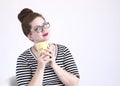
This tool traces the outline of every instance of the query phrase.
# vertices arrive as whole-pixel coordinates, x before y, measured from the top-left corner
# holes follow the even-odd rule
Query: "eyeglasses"
[[[50,23],[49,22],[45,22],[45,24],[44,22],[42,26],[36,26],[34,30],[30,32],[35,32],[39,33],[43,31],[43,29],[48,29],[50,27]]]

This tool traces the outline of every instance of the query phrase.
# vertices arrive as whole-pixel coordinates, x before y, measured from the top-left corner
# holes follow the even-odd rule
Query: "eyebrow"
[[[46,23],[44,21],[42,25],[37,25],[34,27],[42,26]]]

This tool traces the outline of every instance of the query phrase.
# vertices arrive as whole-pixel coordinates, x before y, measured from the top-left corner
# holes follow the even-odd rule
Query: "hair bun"
[[[22,23],[25,17],[26,17],[30,14],[34,12],[30,9],[26,8],[25,8],[18,14],[18,18],[20,21]]]

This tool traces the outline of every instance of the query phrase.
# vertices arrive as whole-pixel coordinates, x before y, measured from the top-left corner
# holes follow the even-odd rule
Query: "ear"
[[[33,41],[33,39],[31,35],[32,34],[28,34],[27,36],[29,40]]]

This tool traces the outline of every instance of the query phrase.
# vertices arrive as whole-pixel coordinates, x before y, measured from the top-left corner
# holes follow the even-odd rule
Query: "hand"
[[[56,57],[55,50],[56,52],[55,47],[56,46],[51,45],[50,48],[49,46],[47,50],[46,48],[46,51],[49,55],[49,59],[48,57],[49,63],[48,64],[52,67],[56,62],[55,61]]]
[[[38,58],[37,57],[38,62],[38,66],[39,64],[41,68],[41,65],[43,67],[47,66],[45,65],[48,64],[52,67],[55,63],[56,56],[55,55],[55,47],[56,46],[52,45],[46,49],[44,53],[40,52],[44,49],[40,49],[37,56]]]
[[[39,68],[45,68],[46,64],[49,63],[50,59],[49,61],[50,54],[47,52],[42,53],[41,51],[44,49],[41,48],[37,54],[37,59]]]

